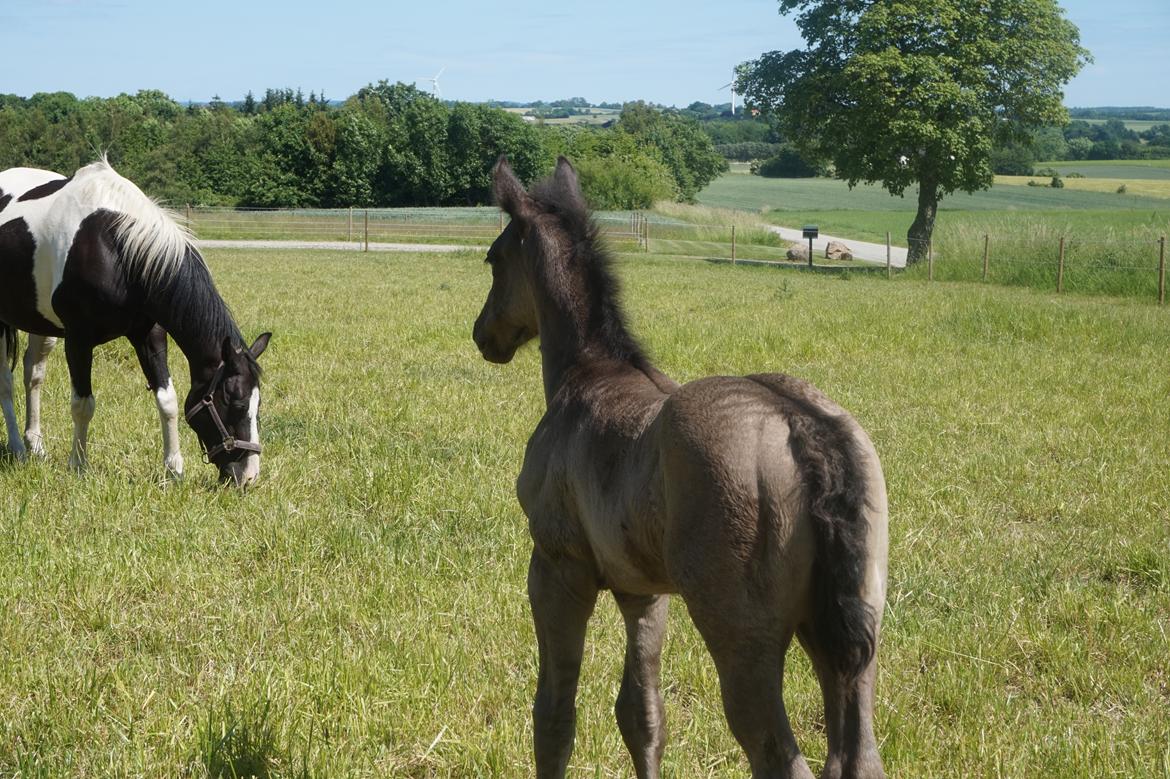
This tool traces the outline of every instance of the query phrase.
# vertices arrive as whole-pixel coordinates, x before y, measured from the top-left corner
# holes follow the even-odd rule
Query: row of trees
[[[500,154],[507,154],[517,174],[528,182],[551,170],[558,154],[567,154],[581,169],[585,193],[597,208],[646,208],[659,199],[689,200],[727,166],[694,119],[637,103],[626,105],[612,128],[542,126],[495,107],[464,103],[446,104],[411,86],[383,81],[365,87],[339,105],[292,90],[268,90],[262,98],[231,105],[217,98],[206,106],[183,106],[157,90],[108,98],[79,99],[68,93],[38,94],[28,98],[0,94],[0,168],[30,165],[69,173],[105,151],[119,170],[150,193],[172,203],[257,206],[392,206],[484,204],[490,202],[490,170]]]

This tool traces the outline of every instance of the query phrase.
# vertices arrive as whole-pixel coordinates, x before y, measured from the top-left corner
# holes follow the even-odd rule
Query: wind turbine
[[[721,91],[730,87],[731,99],[731,112],[734,117],[735,113],[736,101],[735,78],[730,82],[718,88]]]
[[[443,66],[438,73],[437,73],[432,77],[420,79],[426,81],[430,81],[432,85],[432,96],[437,99],[441,99],[441,92],[439,88],[439,78],[445,70],[445,66]]]

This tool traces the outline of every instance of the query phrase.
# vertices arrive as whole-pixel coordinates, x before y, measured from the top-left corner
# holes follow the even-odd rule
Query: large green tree
[[[988,188],[993,180],[991,153],[996,144],[1028,143],[1032,128],[1066,123],[1062,87],[1090,57],[1079,44],[1079,34],[1055,0],[779,0],[781,14],[794,13],[807,47],[801,50],[769,52],[742,66],[738,86],[751,104],[775,113],[783,133],[808,156],[831,159],[839,176],[850,183],[879,182],[896,196],[918,184],[918,213],[908,232],[911,263],[925,257],[940,199],[956,190],[971,191]]]

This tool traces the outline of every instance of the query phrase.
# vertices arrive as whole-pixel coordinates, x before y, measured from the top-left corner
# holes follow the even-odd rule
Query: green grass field
[[[526,439],[543,410],[538,350],[528,347],[507,367],[485,364],[468,337],[490,280],[480,254],[441,255],[221,251],[209,252],[209,263],[248,336],[275,331],[265,362],[262,482],[246,495],[218,489],[184,428],[189,477],[181,485],[162,487],[157,416],[128,344],[102,346],[96,357],[97,416],[91,429],[92,471],[83,479],[66,472],[69,388],[62,355],[53,355],[45,398],[48,462],[0,467],[0,776],[530,777],[530,710],[536,651],[525,596],[528,531],[512,490]],[[889,598],[882,640],[876,728],[890,777],[1170,776],[1170,678],[1165,670],[1170,603],[1170,428],[1165,357],[1170,331],[1167,311],[1139,302],[966,284],[836,278],[627,256],[619,264],[634,327],[661,368],[683,381],[715,373],[786,371],[811,379],[857,415],[883,457],[892,505]],[[662,673],[670,732],[665,769],[668,777],[738,777],[748,771],[723,721],[714,669],[680,602],[674,602]],[[595,613],[585,658],[572,777],[632,776],[611,711],[619,683],[624,630],[608,598]],[[814,771],[824,757],[819,698],[808,663],[796,651],[788,670],[788,708]],[[173,354],[180,392],[187,389],[186,370]]]
[[[849,210],[858,211],[908,212],[912,220],[916,207],[916,189],[911,188],[904,197],[893,197],[879,186],[860,184],[851,191],[845,182],[827,178],[805,179],[772,179],[740,174],[725,174],[699,193],[698,202],[703,205],[722,208],[768,212],[775,211],[796,213]],[[1145,197],[1042,187],[1000,186],[974,194],[956,193],[944,198],[940,204],[941,211],[1165,210],[1170,210],[1170,203],[1165,198]]]

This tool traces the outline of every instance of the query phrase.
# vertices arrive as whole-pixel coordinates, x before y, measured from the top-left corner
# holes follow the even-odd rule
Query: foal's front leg
[[[87,434],[89,424],[93,417],[96,405],[91,382],[93,345],[74,337],[65,337],[65,351],[73,388],[71,411],[74,424],[73,440],[69,462],[70,467],[78,472],[84,471],[87,465]]]
[[[558,779],[564,777],[573,748],[575,733],[575,699],[587,624],[593,610],[598,592],[595,574],[590,567],[578,561],[566,559],[550,560],[534,549],[528,575],[528,587],[539,651],[539,675],[533,713],[536,772],[538,779]]]
[[[161,326],[155,324],[143,332],[132,333],[128,337],[134,347],[149,388],[154,394],[159,414],[162,432],[164,466],[169,476],[178,479],[182,477],[184,464],[180,449],[178,424],[179,402],[169,372],[167,361],[167,335]]]
[[[638,779],[657,779],[666,739],[665,712],[659,687],[661,650],[666,631],[669,596],[638,596],[613,592],[626,624],[627,644],[623,677],[615,709],[616,718],[624,740],[632,756]]]
[[[41,423],[41,392],[47,369],[48,356],[57,342],[57,338],[30,334],[28,346],[24,354],[23,363],[24,382],[26,397],[26,420],[24,440],[30,455],[44,457],[45,451]]]

